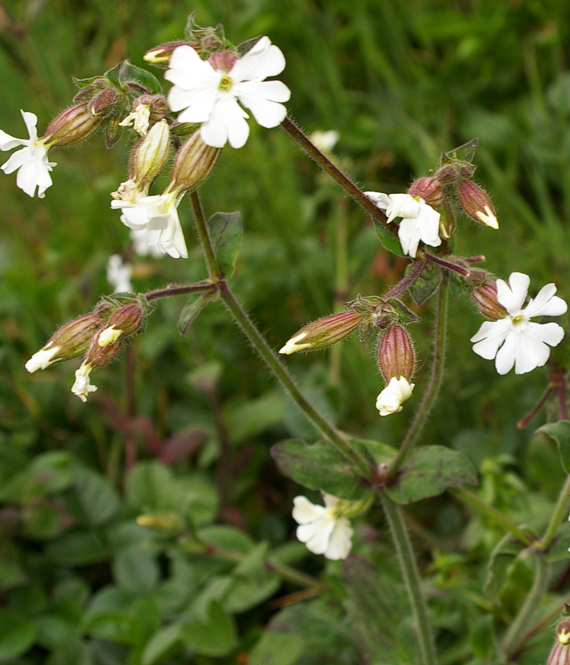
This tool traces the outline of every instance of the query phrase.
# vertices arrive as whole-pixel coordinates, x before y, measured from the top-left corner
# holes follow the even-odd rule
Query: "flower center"
[[[525,315],[519,315],[515,316],[511,316],[511,319],[514,326],[515,324],[515,326],[520,324],[526,320],[524,316]]]
[[[218,90],[221,92],[226,93],[230,92],[234,84],[233,80],[228,74],[224,74],[220,79],[218,86]]]

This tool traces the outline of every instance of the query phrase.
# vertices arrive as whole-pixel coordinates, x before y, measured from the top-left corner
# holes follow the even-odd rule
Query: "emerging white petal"
[[[126,261],[119,255],[115,254],[110,257],[107,264],[107,280],[113,287],[113,293],[131,292],[133,289],[130,279],[132,274],[132,265]]]
[[[89,375],[93,368],[89,364],[83,363],[75,373],[75,381],[71,389],[71,392],[81,399],[82,402],[86,402],[89,394],[97,390],[96,386],[90,383]]]
[[[138,132],[141,136],[145,136],[148,132],[151,109],[149,104],[139,104],[134,111],[133,111],[122,120],[119,124],[121,126],[128,126],[133,125],[134,130]]]
[[[531,317],[542,315],[559,315],[567,312],[567,305],[564,300],[554,295],[556,291],[555,284],[549,284],[542,288],[535,299],[531,299],[525,309],[523,306],[527,295],[530,279],[526,274],[514,272],[510,275],[508,283],[502,280],[497,280],[497,301],[507,309],[506,317],[496,321],[483,323],[478,331],[470,340],[475,343],[473,348],[474,352],[486,359],[494,359],[497,372],[502,375],[507,373],[514,367],[516,374],[523,374],[546,364],[550,354],[550,348],[559,344],[564,336],[564,330],[559,324],[552,322],[543,324],[532,322]]]
[[[40,369],[45,369],[58,360],[58,359],[54,357],[60,349],[58,345],[52,346],[48,345],[34,354],[26,363],[25,366],[28,372],[32,373]]]
[[[101,347],[105,347],[116,342],[124,332],[120,329],[114,327],[116,326],[111,325],[100,332],[98,338],[98,345]]]
[[[390,381],[377,397],[376,406],[381,416],[385,416],[402,411],[402,403],[411,397],[415,384],[410,384],[408,380],[403,376],[398,379],[392,377]]]
[[[288,341],[279,351],[279,353],[288,355],[307,348],[311,347],[310,343],[303,344],[299,342],[307,336],[306,332],[295,336]]]
[[[9,174],[17,170],[18,171],[16,179],[17,186],[30,196],[34,196],[37,190],[38,197],[43,199],[46,190],[52,183],[50,172],[56,164],[48,161],[47,149],[44,143],[38,139],[36,130],[37,118],[33,113],[21,111],[30,139],[17,139],[0,130],[0,150],[5,151],[21,146],[20,150],[16,151],[1,167],[5,174]]]

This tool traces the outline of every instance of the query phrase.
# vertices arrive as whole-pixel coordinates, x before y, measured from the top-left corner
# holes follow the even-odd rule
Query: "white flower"
[[[157,246],[149,247],[146,241],[146,229],[130,229],[130,236],[133,246],[134,252],[139,256],[144,257],[150,255],[156,259],[160,258],[164,256],[163,252]]]
[[[310,138],[313,144],[322,152],[326,154],[331,153],[339,139],[340,135],[338,131],[334,130],[325,131],[317,130],[310,135]]]
[[[89,375],[92,370],[91,365],[83,363],[75,373],[75,381],[71,389],[72,393],[79,397],[85,403],[90,392],[95,392],[98,388],[90,383]]]
[[[419,242],[435,247],[441,245],[441,239],[439,235],[439,226],[440,214],[424,201],[424,199],[406,194],[386,194],[374,192],[364,192],[380,209],[385,210],[388,217],[387,221],[391,222],[395,217],[402,217],[398,230],[398,234],[402,248],[405,254],[415,258]]]
[[[163,252],[174,258],[187,258],[188,254],[178,215],[177,208],[182,196],[177,192],[166,192],[161,195],[145,196],[138,197],[135,201],[115,199],[111,203],[111,207],[115,209],[122,209],[121,221],[129,228],[139,230],[144,229],[146,233],[146,244],[150,247],[157,247]]]
[[[130,280],[132,273],[132,265],[117,254],[114,255],[110,256],[107,263],[107,280],[113,287],[114,293],[129,292],[134,291]]]
[[[38,140],[36,126],[38,117],[34,114],[20,110],[28,131],[29,139],[16,139],[0,129],[0,150],[5,151],[20,146],[24,147],[12,154],[8,161],[3,164],[1,168],[7,175],[17,170],[17,186],[30,196],[34,196],[37,188],[38,198],[44,198],[46,189],[52,185],[52,180],[49,173],[56,164],[48,161],[47,148],[42,140]]]
[[[324,554],[326,558],[333,560],[345,559],[350,551],[353,532],[348,519],[338,514],[337,508],[341,500],[336,497],[323,493],[324,506],[314,504],[302,495],[294,498],[293,518],[300,525],[297,529],[296,534],[298,539],[305,544],[310,551],[316,554]]]
[[[134,111],[133,111],[122,120],[119,124],[121,126],[128,126],[133,125],[134,130],[144,137],[148,131],[151,109],[149,104],[139,104]]]
[[[249,116],[238,103],[250,110],[259,124],[265,128],[277,127],[288,113],[281,103],[290,100],[290,90],[281,81],[263,81],[267,77],[279,74],[285,68],[285,59],[280,49],[271,43],[268,37],[262,37],[243,57],[236,59],[225,54],[213,54],[211,61],[219,67],[214,68],[210,61],[204,61],[192,47],[184,44],[173,51],[165,78],[174,84],[168,95],[169,106],[174,112],[181,111],[177,122],[202,123],[200,131],[203,141],[210,146],[222,148],[228,140],[233,148],[243,147],[247,140],[250,131],[246,120]]]
[[[523,310],[530,280],[529,276],[515,271],[510,275],[508,284],[501,279],[497,280],[497,300],[507,311],[507,315],[500,320],[484,322],[477,333],[472,338],[474,352],[486,359],[495,359],[495,365],[498,373],[502,375],[510,371],[514,365],[516,374],[522,374],[544,365],[551,354],[549,346],[557,346],[565,334],[561,326],[553,322],[542,324],[531,322],[530,318],[538,316],[557,316],[567,312],[567,303],[556,295],[556,285],[548,284],[541,289],[535,299],[531,299]]]
[[[385,416],[402,411],[402,403],[411,397],[415,384],[410,384],[408,380],[402,375],[398,380],[394,375],[390,381],[377,397],[376,407],[379,411],[380,416]]]
[[[57,345],[52,346],[50,342],[43,348],[37,352],[24,364],[28,372],[32,373],[40,369],[45,369],[56,362],[59,359],[54,357],[61,348]]]

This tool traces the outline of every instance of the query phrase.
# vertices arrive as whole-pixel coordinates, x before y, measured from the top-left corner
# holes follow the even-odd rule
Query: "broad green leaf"
[[[158,461],[145,461],[136,463],[130,470],[126,479],[126,497],[128,505],[141,513],[170,508],[172,504],[170,500],[172,484],[174,480],[173,475],[169,467]]]
[[[109,547],[100,534],[82,530],[76,530],[67,532],[57,539],[49,544],[46,550],[48,558],[59,564],[72,566],[76,565],[80,566],[106,560],[111,557],[111,552]]]
[[[142,665],[155,665],[160,662],[181,650],[183,645],[180,636],[181,628],[181,624],[172,624],[161,629],[152,636],[146,644],[142,653]]]
[[[325,441],[310,446],[299,440],[289,440],[274,445],[271,450],[271,454],[277,463],[282,472],[300,484],[315,490],[320,490],[343,499],[354,500],[365,499],[370,493],[370,488],[362,478],[358,476],[351,466],[349,461],[329,443]]]
[[[78,639],[52,652],[45,662],[45,665],[93,665],[93,660],[89,648],[86,643]]]
[[[53,613],[49,613],[33,619],[37,634],[36,641],[41,646],[48,649],[59,649],[73,642],[80,635],[79,626],[71,622],[66,617]]]
[[[179,316],[178,323],[178,329],[181,335],[184,336],[192,322],[196,319],[202,310],[211,302],[215,301],[219,296],[218,291],[209,291],[190,295]]]
[[[477,485],[477,472],[466,456],[454,450],[440,446],[425,446],[413,451],[398,473],[396,481],[385,488],[388,496],[397,503],[405,504],[441,494],[446,488],[467,484]]]
[[[80,508],[78,512],[71,503],[70,508],[75,514],[76,518],[87,526],[100,525],[107,523],[115,515],[119,508],[119,499],[115,490],[107,480],[99,473],[79,464],[73,464],[72,471],[75,493]]]
[[[417,305],[421,305],[435,293],[441,281],[441,269],[432,263],[426,262],[426,263],[421,273],[409,288],[410,294]]]
[[[211,216],[208,222],[212,244],[216,255],[217,264],[221,271],[223,277],[227,279],[232,276],[237,258],[239,253],[242,235],[242,227],[241,216],[240,212],[224,213],[219,212]]]
[[[212,602],[209,607],[204,618],[200,620],[189,621],[182,626],[180,634],[184,643],[199,654],[218,657],[228,655],[235,647],[237,642],[235,625],[232,619],[217,602]]]
[[[566,420],[561,420],[557,422],[544,425],[536,430],[535,434],[543,434],[553,440],[557,445],[560,455],[561,461],[566,473],[570,473],[570,421]]]
[[[508,578],[509,569],[520,552],[527,547],[510,534],[506,534],[494,548],[487,566],[487,577],[484,587],[484,591],[488,598],[494,602],[498,602],[503,588]]]
[[[388,230],[385,225],[378,220],[374,218],[375,229],[382,244],[387,250],[397,255],[402,257],[406,256],[402,249],[399,238]]]
[[[97,638],[123,644],[137,645],[143,642],[145,637],[142,625],[138,620],[126,613],[117,611],[113,612],[102,612],[91,616],[87,621],[84,629],[90,635]]]
[[[113,574],[118,586],[133,595],[142,594],[152,591],[156,586],[160,577],[160,571],[155,557],[150,553],[144,550],[136,550],[121,554],[114,559],[112,564]]]
[[[305,642],[301,637],[293,633],[284,633],[273,631],[265,631],[249,655],[248,665],[293,665],[304,650]]]
[[[9,610],[0,607],[0,660],[7,660],[15,658],[24,653],[31,647],[35,640],[36,636],[36,631],[33,625],[18,614]]]
[[[147,89],[150,94],[159,94],[163,91],[160,82],[153,74],[146,70],[138,67],[134,65],[127,60],[124,60],[121,65],[118,76],[118,80],[124,86],[130,82],[135,82]]]
[[[471,631],[470,636],[469,643],[472,651],[475,656],[487,662],[494,662],[497,649],[497,642],[492,615],[485,615],[477,620]]]
[[[232,444],[238,444],[248,438],[258,435],[270,427],[282,423],[284,411],[284,400],[281,392],[276,391],[267,393],[258,399],[252,400],[233,408],[224,409],[224,415],[230,438]]]
[[[222,525],[215,525],[200,529],[198,533],[200,539],[220,549],[233,550],[243,553],[249,552],[254,549],[255,543],[251,538],[241,531],[233,527]]]

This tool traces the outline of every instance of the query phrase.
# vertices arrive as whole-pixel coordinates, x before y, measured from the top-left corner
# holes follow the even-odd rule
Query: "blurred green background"
[[[288,112],[307,132],[337,129],[336,159],[364,190],[398,192],[436,166],[440,153],[478,136],[477,181],[492,195],[500,225],[498,233],[463,218],[456,234],[456,252],[462,255],[485,254],[485,268],[506,279],[513,269],[531,274],[531,296],[548,281],[556,281],[561,296],[569,299],[570,132],[570,5],[563,0],[436,0],[267,0],[172,2],[164,0],[18,0],[0,3],[0,127],[13,136],[25,136],[19,108],[37,113],[39,134],[76,92],[71,78],[99,75],[125,57],[143,67],[142,54],[154,45],[181,37],[188,13],[195,10],[199,25],[222,24],[234,44],[265,33],[283,50],[288,64],[280,78],[293,90]],[[43,200],[31,199],[15,186],[15,176],[0,176],[3,230],[0,236],[0,425],[3,447],[0,477],[6,483],[16,473],[29,473],[34,457],[62,453],[48,465],[83,465],[63,482],[66,493],[87,468],[125,498],[125,439],[134,440],[137,461],[160,459],[181,479],[193,479],[211,500],[203,524],[218,520],[278,546],[288,542],[293,531],[289,505],[298,487],[280,477],[268,453],[270,445],[288,436],[316,440],[316,434],[284,396],[218,303],[208,307],[182,339],[175,325],[183,301],[160,302],[130,352],[135,377],[131,392],[126,387],[125,356],[93,376],[99,390],[85,406],[69,392],[76,364],[69,362],[29,376],[22,366],[60,324],[88,311],[110,287],[105,278],[108,256],[120,252],[134,262],[133,286],[140,291],[202,279],[206,274],[186,202],[179,208],[190,252],[189,260],[139,258],[132,253],[127,230],[109,206],[110,194],[126,176],[128,147],[124,142],[107,151],[97,134],[85,144],[52,154],[54,183]],[[384,254],[370,220],[325,179],[281,130],[265,131],[251,123],[251,138],[242,150],[225,149],[213,175],[200,190],[206,212],[241,210],[245,234],[233,287],[272,345],[278,349],[299,328],[360,294],[380,294],[402,274],[405,263]],[[538,511],[556,496],[561,476],[554,451],[515,428],[545,389],[545,372],[498,378],[492,364],[473,354],[469,341],[481,320],[466,298],[451,303],[447,373],[439,402],[425,430],[424,442],[455,447],[468,455],[495,485],[491,496],[516,510]],[[304,390],[343,430],[397,445],[422,388],[430,355],[431,301],[426,303],[424,320],[412,329],[419,357],[416,396],[399,415],[380,420],[373,404],[383,384],[376,367],[374,343],[349,339],[338,351],[296,356],[285,360]],[[56,487],[35,493],[27,487],[0,492],[5,539],[0,577],[9,608],[17,607],[9,594],[31,581],[43,592],[69,577],[69,568],[91,565],[93,560],[62,557],[70,527]],[[414,508],[419,531],[444,547],[461,543],[463,525],[457,505],[434,502]],[[103,563],[115,556],[114,550],[75,576],[91,596],[116,576]],[[53,640],[33,646],[38,627],[20,662],[70,663],[53,657]],[[30,506],[54,507],[52,530],[29,526]],[[122,503],[116,512],[132,520],[147,504],[134,502],[131,512]],[[490,537],[480,552],[482,563],[494,541]],[[95,656],[93,662],[113,663],[110,656]],[[250,624],[263,625],[268,618],[260,614]],[[452,662],[467,662],[462,651]],[[78,643],[76,630],[66,645]]]

